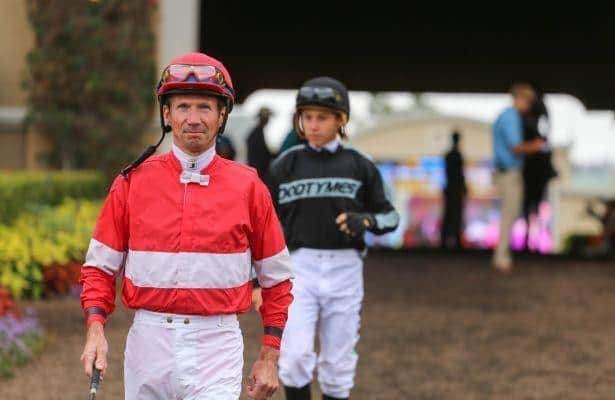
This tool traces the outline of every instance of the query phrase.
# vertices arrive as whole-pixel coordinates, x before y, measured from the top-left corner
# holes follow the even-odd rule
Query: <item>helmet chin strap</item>
[[[160,139],[157,144],[148,146],[146,150],[136,159],[126,167],[120,171],[121,175],[126,179],[128,174],[129,173],[153,154],[154,154],[157,149],[162,142],[165,136],[164,130],[161,135]]]
[[[226,106],[224,118],[223,122],[220,127],[217,133],[219,136],[223,135],[227,122],[229,113],[230,113],[231,108],[230,105],[230,101],[229,99],[225,99],[226,101]]]
[[[160,138],[158,142],[154,145],[148,146],[146,150],[136,159],[127,166],[120,171],[121,175],[126,179],[128,174],[153,154],[154,154],[157,149],[160,145],[164,139],[166,132],[170,131],[171,127],[165,123],[162,111],[163,107],[161,103],[160,108],[160,120],[162,133]]]

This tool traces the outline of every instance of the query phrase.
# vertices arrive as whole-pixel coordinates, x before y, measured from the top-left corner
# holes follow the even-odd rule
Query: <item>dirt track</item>
[[[615,393],[615,265],[535,257],[519,257],[519,268],[512,277],[496,276],[488,269],[488,254],[463,255],[424,253],[371,253],[366,264],[366,296],[362,317],[359,369],[352,398],[356,400],[449,399],[614,399]],[[0,381],[0,399],[55,400],[85,399],[88,383],[81,370],[79,357],[83,342],[83,325],[78,303],[75,299],[56,299],[51,301],[27,303],[36,309],[50,334],[50,343],[46,351],[33,363],[16,371],[16,376],[8,381]],[[121,306],[112,317],[107,333],[111,346],[110,367],[98,399],[123,399],[122,374],[123,346],[132,315]],[[241,317],[246,349],[246,369],[250,367],[258,349],[260,325],[255,312]],[[285,397],[280,393],[273,399],[280,400]]]

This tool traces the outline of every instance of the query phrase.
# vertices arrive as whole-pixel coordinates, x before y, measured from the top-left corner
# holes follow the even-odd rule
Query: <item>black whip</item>
[[[101,370],[94,367],[93,366],[93,370],[90,385],[88,400],[94,400],[96,399],[96,395],[100,381],[100,378]]]

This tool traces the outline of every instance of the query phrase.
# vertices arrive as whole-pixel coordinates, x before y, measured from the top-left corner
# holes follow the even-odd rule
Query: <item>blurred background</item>
[[[378,165],[402,218],[398,230],[384,236],[366,238],[376,254],[366,265],[366,313],[362,343],[366,361],[360,361],[356,398],[398,399],[403,398],[607,398],[613,389],[610,334],[615,333],[615,321],[608,308],[615,304],[610,282],[615,242],[615,83],[613,76],[615,28],[606,9],[561,7],[544,11],[515,4],[475,9],[467,5],[411,6],[402,10],[392,4],[306,3],[292,9],[288,4],[186,0],[3,0],[0,4],[0,360],[0,398],[76,398],[86,391],[78,360],[83,337],[82,320],[77,298],[79,269],[110,180],[160,134],[154,87],[166,62],[188,51],[202,51],[221,60],[229,70],[239,97],[224,133],[237,161],[249,162],[249,138],[264,107],[270,115],[263,128],[265,151],[275,158],[291,135],[296,89],[308,78],[327,74],[344,82],[350,90],[349,144],[370,155]],[[532,83],[545,107],[536,116],[535,129],[548,141],[547,162],[527,171],[528,178],[546,175],[531,208],[514,223],[511,245],[518,253],[522,272],[508,281],[494,281],[488,272],[490,251],[498,242],[499,202],[493,180],[492,126],[500,112],[513,103],[508,91],[514,82]],[[459,133],[466,189],[459,245],[447,250],[442,237],[447,179],[446,160],[453,131]],[[116,367],[103,386],[102,398],[121,398],[121,347],[131,319],[125,310],[118,312],[114,346]],[[242,323],[247,334],[246,365],[258,344],[258,320],[251,312]],[[388,323],[396,339],[383,337],[377,326],[378,304],[390,312]],[[33,380],[40,372],[56,383],[51,395]],[[527,356],[521,360],[500,350],[520,345]],[[459,367],[471,361],[480,367],[481,375]],[[553,355],[575,348],[578,352],[563,360]],[[169,151],[172,137],[168,135],[158,152]]]

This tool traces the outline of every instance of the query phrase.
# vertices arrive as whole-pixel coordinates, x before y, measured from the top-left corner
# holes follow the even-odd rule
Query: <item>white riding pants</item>
[[[285,385],[292,387],[302,387],[312,381],[314,368],[318,365],[318,378],[322,392],[330,396],[343,398],[348,397],[353,384],[358,357],[355,347],[359,339],[360,311],[363,295],[363,261],[358,251],[352,249],[334,250],[322,250],[301,248],[291,253],[293,269],[295,276],[292,290],[294,300],[289,309],[289,315],[282,339],[279,366],[280,381]],[[317,356],[314,350],[317,321],[319,321],[319,332],[320,354]]]
[[[236,315],[197,316],[169,314],[138,310],[128,335],[125,352],[124,372],[126,400],[197,400],[238,400],[241,391],[243,359],[243,339]]]

